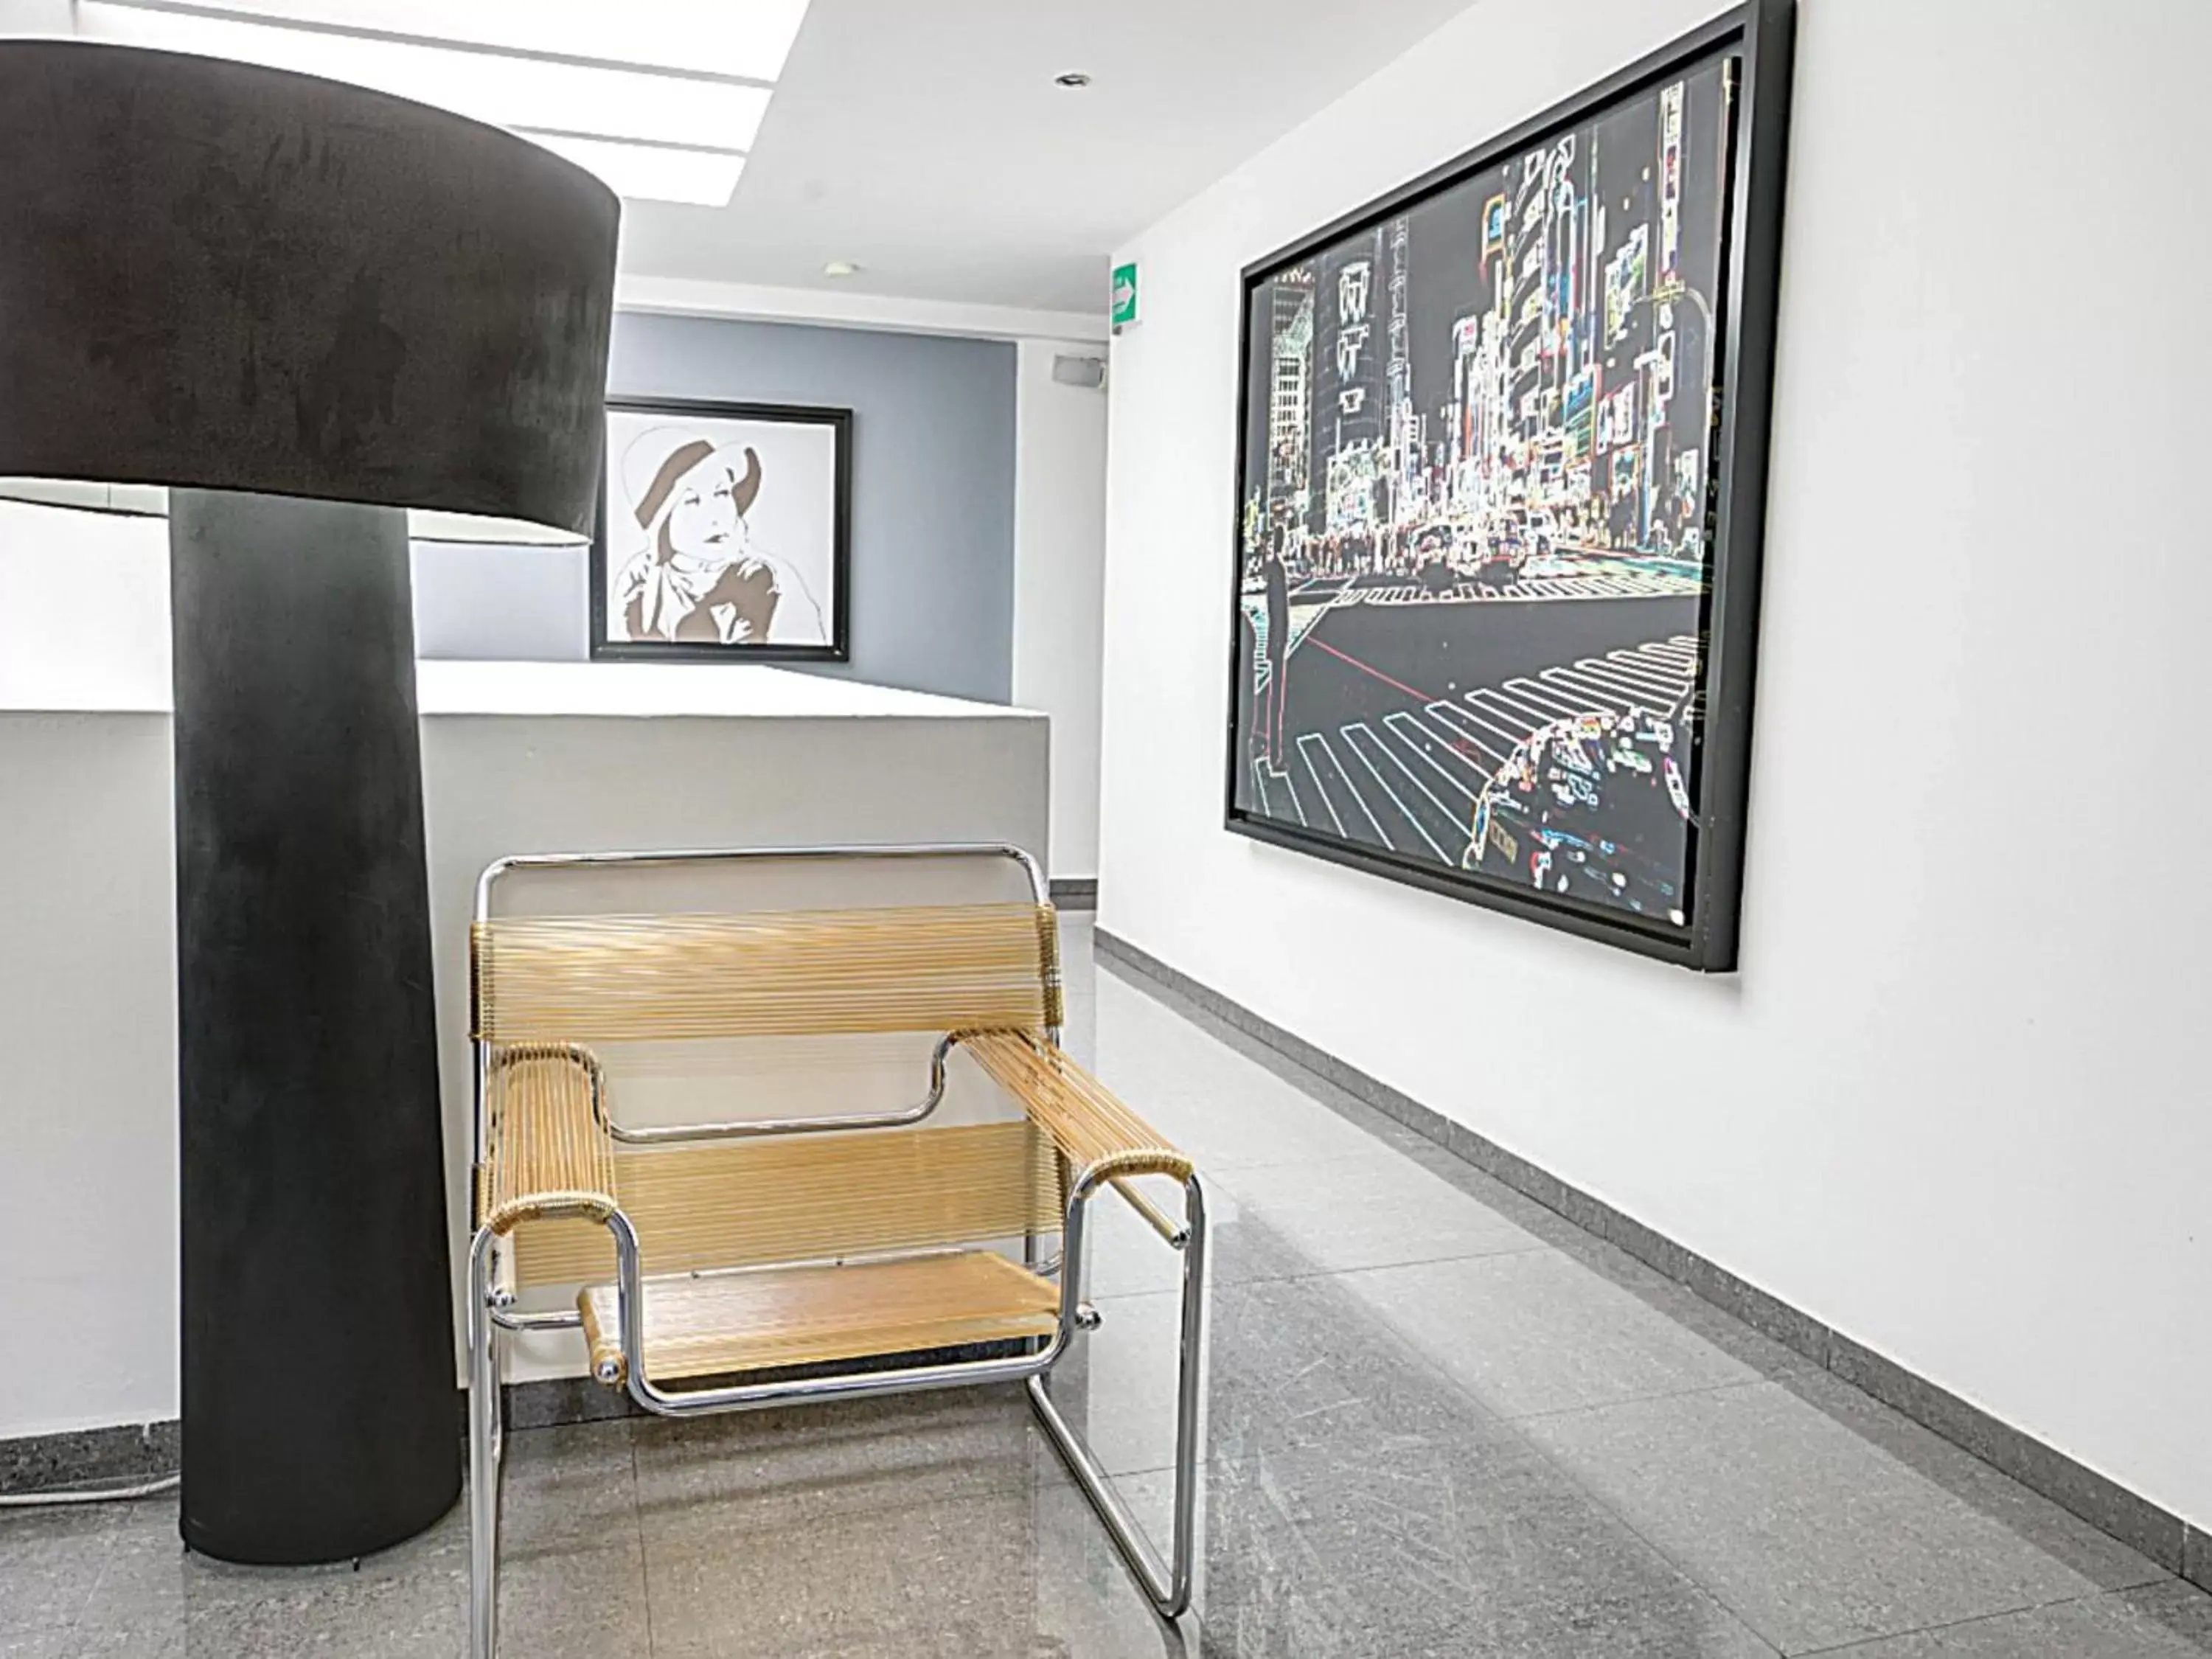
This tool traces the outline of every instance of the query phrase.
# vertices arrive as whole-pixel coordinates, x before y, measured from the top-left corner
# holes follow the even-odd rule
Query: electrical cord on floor
[[[181,1476],[173,1474],[125,1486],[0,1494],[0,1510],[25,1509],[137,1499],[158,1495],[176,1489]]]

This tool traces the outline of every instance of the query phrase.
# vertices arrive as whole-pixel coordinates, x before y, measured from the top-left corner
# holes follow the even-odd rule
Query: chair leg
[[[1203,1283],[1206,1230],[1202,1188],[1194,1173],[1186,1183],[1187,1239],[1182,1271],[1171,1562],[1164,1570],[1087,1443],[1063,1417],[1047,1389],[1045,1376],[1030,1377],[1027,1389],[1034,1411],[1162,1618],[1173,1621],[1187,1610],[1191,1601],[1196,1548],[1195,1515],[1203,1340]],[[1073,1252],[1063,1271],[1079,1271]]]
[[[1203,1280],[1207,1237],[1204,1197],[1199,1178],[1194,1170],[1185,1182],[1187,1237],[1182,1271],[1177,1388],[1177,1426],[1172,1543],[1174,1613],[1180,1613],[1190,1601],[1196,1547],[1195,1509],[1200,1429],[1204,1322]]]
[[[471,1659],[494,1659],[496,1646],[498,1508],[503,1432],[498,1333],[490,1318],[489,1261],[494,1236],[488,1231],[477,1233],[471,1252],[469,1291],[471,1377],[469,1389],[471,1544]]]

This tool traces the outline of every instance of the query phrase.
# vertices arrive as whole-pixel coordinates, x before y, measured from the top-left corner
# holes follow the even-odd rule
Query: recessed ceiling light
[[[842,278],[852,276],[859,272],[860,265],[849,260],[836,259],[826,263],[823,268],[823,276],[833,278]]]
[[[1054,76],[1054,83],[1059,87],[1069,89],[1079,89],[1089,87],[1092,82],[1092,76],[1087,73],[1078,71],[1070,71]]]

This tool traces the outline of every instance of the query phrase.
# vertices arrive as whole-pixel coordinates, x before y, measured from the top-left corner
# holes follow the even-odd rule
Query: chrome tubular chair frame
[[[1184,1218],[1178,1224],[1123,1176],[1086,1178],[1068,1187],[1059,1259],[1036,1270],[1060,1281],[1056,1326],[1040,1350],[995,1358],[690,1389],[662,1389],[646,1371],[644,1282],[639,1240],[632,1220],[618,1207],[603,1218],[614,1243],[619,1330],[627,1392],[641,1408],[662,1417],[686,1417],[958,1386],[1023,1381],[1032,1410],[1163,1620],[1175,1620],[1189,1607],[1193,1587],[1202,1375],[1203,1278],[1206,1259],[1206,1215],[1202,1184],[1194,1171],[1183,1182]],[[1110,1185],[1182,1257],[1171,1559],[1161,1562],[1080,1431],[1067,1421],[1047,1388],[1049,1375],[1077,1337],[1098,1323],[1081,1294],[1089,1201]],[[516,1313],[498,1279],[504,1236],[479,1226],[469,1253],[471,1640],[472,1659],[495,1659],[497,1621],[497,1539],[504,1433],[502,1389],[507,1331],[579,1328],[577,1312]],[[925,844],[882,847],[522,855],[498,860],[485,870],[477,887],[476,921],[487,921],[495,881],[509,870],[617,865],[665,866],[744,860],[815,860],[997,856],[1018,861],[1040,907],[1048,902],[1042,871],[1025,851],[1008,845]],[[608,1127],[618,1141],[701,1139],[910,1124],[927,1116],[943,1097],[949,1036],[933,1054],[931,1091],[921,1103],[897,1112],[799,1120],[757,1120],[623,1133]],[[479,1040],[474,1068],[474,1144],[479,1164],[489,1155],[484,1096],[493,1059]],[[603,1080],[596,1060],[585,1052],[595,1115],[605,1115]],[[1024,1261],[1036,1265],[1037,1239],[1025,1238]],[[1048,968],[1048,988],[1058,990],[1057,963]],[[1062,1035],[1056,1024],[1046,1034],[1055,1049]]]
[[[924,1098],[909,1107],[885,1112],[792,1119],[747,1119],[684,1125],[629,1128],[610,1123],[610,1132],[616,1142],[634,1145],[659,1145],[777,1134],[907,1127],[929,1117],[941,1102],[946,1085],[946,1060],[957,1037],[950,1033],[939,1042],[931,1057],[929,1089]]]

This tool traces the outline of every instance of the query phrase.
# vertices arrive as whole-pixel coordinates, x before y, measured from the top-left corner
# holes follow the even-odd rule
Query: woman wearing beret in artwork
[[[623,566],[615,588],[623,636],[629,640],[720,644],[823,643],[828,637],[819,605],[799,574],[783,561],[752,544],[747,516],[762,485],[763,467],[754,448],[716,446],[677,428],[659,428],[639,436],[623,456],[623,481],[646,544]]]

